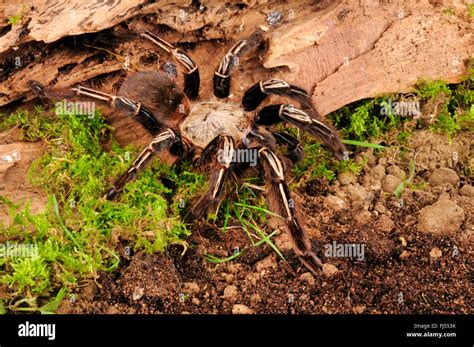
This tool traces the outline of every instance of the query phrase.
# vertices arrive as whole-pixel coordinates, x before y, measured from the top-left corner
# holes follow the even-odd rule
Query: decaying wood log
[[[462,3],[443,1],[420,1],[416,4],[406,2],[389,2],[385,5],[374,1],[362,1],[357,4],[341,1],[322,11],[316,16],[309,16],[297,23],[292,23],[276,30],[271,35],[270,48],[265,61],[264,67],[288,66],[290,70],[287,74],[288,78],[313,91],[313,100],[321,114],[327,114],[351,102],[387,93],[410,91],[416,82],[421,79],[441,79],[455,83],[466,73],[467,60],[474,55],[474,41],[472,20],[467,16],[467,7]],[[447,14],[446,9],[453,9],[454,5],[461,15]],[[431,5],[438,2],[438,6]]]
[[[273,68],[272,75],[277,71],[278,75],[311,90],[314,102],[321,114],[326,114],[351,102],[389,92],[408,92],[418,80],[439,78],[456,83],[465,72],[466,62],[474,54],[473,21],[467,14],[466,1],[422,0],[415,2],[381,0],[323,1],[303,0],[285,3],[248,0],[230,4],[224,0],[195,2],[184,0],[161,0],[156,2],[141,0],[124,0],[88,2],[69,0],[61,2],[46,0],[32,5],[0,5],[0,14],[5,18],[0,24],[0,70],[0,106],[31,95],[26,85],[27,79],[36,79],[46,84],[66,86],[122,69],[124,63],[114,58],[93,60],[97,51],[83,46],[73,52],[61,43],[67,36],[98,32],[108,28],[116,28],[122,23],[133,29],[162,25],[172,28],[173,41],[199,43],[189,51],[210,72],[216,66],[209,66],[209,55],[215,56],[221,45],[208,46],[217,38],[229,41],[248,36],[256,27],[267,31],[270,47],[264,57],[264,68]],[[19,23],[9,25],[7,17],[23,12]],[[125,46],[114,49],[114,54],[120,55]],[[271,13],[277,13],[275,21],[269,20]],[[19,58],[19,66],[10,67]]]
[[[182,0],[161,0],[156,3],[144,0],[120,0],[88,2],[73,0],[58,1],[54,0],[32,2],[31,6],[27,5],[13,6],[3,9],[6,18],[10,11],[10,15],[18,14],[23,12],[24,19],[24,25],[14,26],[14,30],[7,33],[0,42],[0,53],[21,42],[34,41],[42,41],[49,44],[67,35],[78,35],[90,32],[95,32],[109,28],[135,15],[153,13],[159,11],[169,11],[171,7],[189,6],[192,1]]]

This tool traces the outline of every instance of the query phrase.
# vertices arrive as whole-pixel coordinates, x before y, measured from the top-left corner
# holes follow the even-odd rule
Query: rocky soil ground
[[[59,311],[65,313],[356,313],[473,313],[473,286],[474,188],[460,169],[472,158],[473,134],[462,134],[450,141],[445,136],[427,131],[420,131],[413,136],[408,146],[409,151],[403,161],[399,160],[399,148],[393,148],[376,157],[370,149],[357,157],[368,162],[360,175],[343,173],[333,184],[317,181],[309,182],[297,192],[297,202],[302,209],[301,216],[324,260],[325,265],[320,275],[316,277],[306,271],[292,253],[286,234],[278,235],[276,244],[284,251],[287,262],[282,261],[267,247],[254,248],[237,260],[217,265],[208,263],[202,255],[210,253],[228,257],[236,247],[243,247],[249,243],[248,238],[242,230],[236,229],[224,234],[209,225],[197,225],[189,242],[194,245],[182,256],[180,246],[171,246],[165,254],[150,255],[141,253],[130,256],[119,271],[112,274],[104,274],[97,283],[90,283],[81,290],[76,300],[65,301]],[[323,245],[337,243],[361,243],[365,245],[365,258],[361,261],[351,258],[324,257]],[[416,173],[412,188],[406,188],[398,199],[393,192],[408,175],[407,158],[415,159]]]

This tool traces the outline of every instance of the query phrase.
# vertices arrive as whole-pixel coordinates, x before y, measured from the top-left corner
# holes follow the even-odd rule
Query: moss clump
[[[32,183],[46,190],[49,195],[49,202],[44,213],[33,215],[29,212],[28,203],[23,209],[2,197],[0,203],[8,206],[13,221],[10,226],[0,225],[0,233],[8,239],[20,239],[19,245],[34,245],[37,250],[36,256],[18,257],[14,256],[1,258],[0,284],[9,287],[9,307],[13,307],[12,301],[19,297],[27,298],[30,304],[38,298],[48,296],[59,287],[73,288],[79,279],[96,278],[98,271],[116,269],[120,261],[118,251],[125,245],[150,252],[163,250],[167,245],[185,238],[189,234],[179,215],[179,201],[168,201],[165,197],[172,195],[188,200],[202,185],[204,178],[184,168],[180,176],[168,166],[157,162],[126,187],[122,196],[116,201],[110,202],[102,198],[102,194],[114,178],[128,168],[138,150],[132,146],[122,148],[112,141],[111,151],[104,151],[102,144],[108,137],[109,127],[99,113],[91,117],[73,114],[50,116],[38,108],[32,112],[20,111],[4,118],[1,125],[3,129],[15,125],[23,129],[24,140],[31,141],[41,140],[47,145],[46,153],[33,163],[29,171],[29,177]],[[167,187],[160,181],[159,176],[166,176],[174,188]]]

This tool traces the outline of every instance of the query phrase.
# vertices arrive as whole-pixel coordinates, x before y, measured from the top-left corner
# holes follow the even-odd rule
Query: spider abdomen
[[[161,123],[168,127],[175,125],[187,112],[179,106],[184,104],[187,109],[187,99],[177,86],[167,75],[162,72],[155,72],[148,71],[144,72],[138,72],[126,78],[123,82],[118,92],[118,96],[123,96],[141,104],[153,113],[154,117]]]
[[[183,121],[180,126],[183,135],[197,147],[204,148],[215,138],[219,135],[224,134],[231,136],[237,144],[241,142],[246,130],[249,126],[249,120],[246,114],[239,105],[219,102],[215,101],[198,103],[194,105],[189,115]]]

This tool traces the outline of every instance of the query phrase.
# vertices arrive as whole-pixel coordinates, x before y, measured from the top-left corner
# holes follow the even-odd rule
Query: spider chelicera
[[[346,153],[337,133],[332,127],[324,123],[316,111],[306,91],[281,79],[262,80],[250,87],[244,94],[241,105],[229,102],[231,72],[237,64],[240,57],[258,50],[264,42],[263,34],[259,31],[254,32],[249,38],[235,43],[223,58],[215,72],[213,80],[214,100],[198,100],[200,81],[199,68],[184,51],[173,46],[150,31],[145,31],[137,34],[156,45],[169,54],[184,68],[184,91],[180,90],[172,79],[164,72],[136,72],[124,80],[116,96],[82,86],[68,89],[64,96],[81,96],[107,102],[113,107],[125,111],[153,135],[152,141],[137,157],[126,172],[122,174],[104,194],[104,198],[111,200],[119,195],[126,184],[136,177],[154,155],[167,151],[179,157],[193,158],[193,165],[208,168],[208,189],[192,207],[186,217],[186,222],[207,216],[209,212],[214,211],[225,197],[229,182],[242,176],[254,169],[250,163],[234,160],[236,151],[255,151],[257,160],[257,167],[263,175],[266,185],[267,202],[271,211],[283,218],[295,252],[303,264],[314,274],[323,265],[313,250],[309,239],[295,214],[295,206],[285,179],[287,158],[294,162],[302,158],[302,149],[297,139],[283,131],[278,131],[271,126],[284,122],[304,130],[322,141],[338,159],[343,159]],[[262,108],[257,113],[253,112],[271,93],[296,100],[300,104],[299,108],[289,104],[274,104]],[[37,95],[48,98],[58,97],[59,93],[44,88],[38,81],[28,81],[30,86]],[[277,145],[285,146],[288,152],[284,155],[277,154]]]

